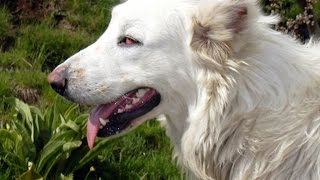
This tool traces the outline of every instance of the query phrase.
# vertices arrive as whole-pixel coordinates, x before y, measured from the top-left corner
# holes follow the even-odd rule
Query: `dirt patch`
[[[42,0],[17,0],[16,8],[14,12],[14,13],[19,20],[29,20],[27,19],[33,20],[37,20],[47,16],[51,14],[54,10],[55,5],[54,2],[45,2]]]
[[[5,52],[11,49],[15,45],[16,41],[17,31],[21,26],[23,24],[30,24],[30,22],[41,22],[45,18],[49,18],[52,25],[65,29],[72,31],[76,29],[71,23],[66,20],[65,15],[62,9],[67,6],[67,1],[61,0],[57,0],[53,1],[49,0],[0,0],[0,8],[6,8],[10,13],[9,19],[10,23],[10,30],[2,37],[0,37],[0,52]]]
[[[29,21],[27,20],[35,21],[39,21],[45,17],[52,16],[58,22],[64,19],[64,15],[61,11],[62,7],[67,3],[65,1],[61,0],[52,1],[48,0],[4,0],[0,1],[0,7],[5,7],[11,12],[12,16],[12,22],[14,25],[18,25],[23,21]]]
[[[17,98],[18,98],[28,104],[31,104],[37,102],[39,99],[41,94],[39,89],[35,88],[31,88],[25,87],[17,86],[14,91]]]

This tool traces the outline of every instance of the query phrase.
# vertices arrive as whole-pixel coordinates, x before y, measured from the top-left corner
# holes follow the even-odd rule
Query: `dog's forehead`
[[[175,7],[172,2],[166,4],[165,1],[169,1],[167,0],[162,1],[148,0],[149,1],[143,0],[130,0],[113,8],[112,13],[112,20],[111,27],[116,31],[126,32],[129,29],[135,31],[138,29],[139,33],[143,33],[146,31],[151,31],[155,34],[160,31],[164,31],[168,27],[162,24],[168,23],[168,16],[170,16],[174,10]]]
[[[113,8],[112,15],[115,16],[120,16],[126,18],[137,18],[141,17],[148,18],[153,17],[157,18],[157,16],[162,16],[173,10],[176,7],[177,1],[171,1],[165,0],[161,1],[153,0],[130,0]]]
[[[131,0],[114,7],[112,11],[112,15],[113,19],[117,19],[118,25],[123,27],[124,26],[129,26],[126,24],[132,24],[139,25],[147,29],[153,29],[161,30],[158,28],[164,28],[168,27],[168,23],[170,23],[182,17],[183,12],[189,12],[185,10],[190,8],[199,0],[139,0]],[[167,25],[163,25],[164,22]]]

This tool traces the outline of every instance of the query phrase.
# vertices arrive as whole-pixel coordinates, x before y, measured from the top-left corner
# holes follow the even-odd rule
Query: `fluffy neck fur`
[[[190,179],[214,179],[218,180],[231,179],[320,179],[320,173],[320,122],[320,99],[319,64],[320,60],[319,55],[315,50],[317,46],[309,47],[299,45],[288,37],[267,28],[265,24],[261,23],[246,38],[245,43],[237,52],[228,55],[228,59],[221,68],[217,69],[212,64],[198,63],[199,59],[195,59],[195,83],[198,87],[197,96],[193,104],[188,106],[185,112],[174,115],[169,115],[169,121],[178,121],[185,122],[184,130],[180,135],[173,131],[173,127],[168,124],[167,131],[173,142],[178,162],[185,168]],[[204,58],[196,54],[196,58]]]

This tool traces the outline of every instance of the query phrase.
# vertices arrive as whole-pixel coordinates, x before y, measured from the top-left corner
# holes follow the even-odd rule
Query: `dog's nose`
[[[51,86],[55,91],[61,95],[65,95],[64,94],[66,87],[67,80],[66,77],[66,67],[62,66],[57,68],[50,73],[48,77],[48,81]]]

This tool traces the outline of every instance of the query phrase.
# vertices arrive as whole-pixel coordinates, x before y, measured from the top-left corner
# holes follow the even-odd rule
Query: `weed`
[[[13,118],[0,129],[0,139],[2,143],[0,146],[0,164],[9,166],[11,171],[5,171],[5,175],[13,174],[17,177],[33,176],[42,177],[45,179],[56,179],[62,176],[74,177],[76,179],[86,177],[85,179],[89,179],[93,177],[112,177],[112,179],[139,179],[143,178],[150,179],[167,179],[172,178],[179,179],[178,172],[174,165],[169,165],[171,158],[167,154],[170,150],[168,139],[163,138],[164,132],[159,130],[158,124],[156,124],[152,121],[141,127],[134,133],[119,140],[112,139],[99,139],[91,152],[87,146],[85,135],[85,129],[87,114],[79,114],[78,105],[72,105],[67,106],[63,105],[63,101],[57,97],[50,108],[43,111],[33,106],[30,106],[17,99],[10,98],[5,101],[15,108],[16,112]]]

